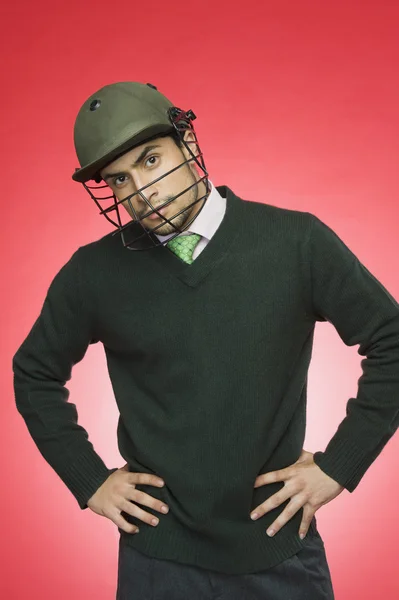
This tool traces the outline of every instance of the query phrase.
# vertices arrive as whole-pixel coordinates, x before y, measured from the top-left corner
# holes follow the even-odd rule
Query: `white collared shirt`
[[[194,260],[206,246],[218,228],[224,217],[226,209],[226,199],[224,199],[209,179],[211,187],[211,192],[202,209],[188,229],[179,235],[187,235],[195,233],[201,235],[201,238],[194,250],[193,257]],[[172,233],[164,236],[155,234],[159,240],[163,242],[176,234]]]

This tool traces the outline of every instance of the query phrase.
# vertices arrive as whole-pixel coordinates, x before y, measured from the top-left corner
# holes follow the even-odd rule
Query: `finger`
[[[251,519],[255,520],[268,512],[273,509],[279,506],[289,498],[292,496],[292,491],[290,491],[286,488],[284,488],[267,499],[267,500],[254,509],[250,515]]]
[[[296,496],[295,499],[292,499],[281,514],[279,516],[269,527],[266,532],[271,538],[274,535],[290,520],[305,503],[305,499],[299,499]]]
[[[164,502],[136,488],[134,489],[130,488],[131,491],[128,491],[125,495],[126,499],[131,500],[142,505],[147,506],[165,514],[169,511],[168,505]],[[166,510],[162,510],[162,506],[166,508]]]
[[[284,469],[279,470],[266,473],[260,475],[256,478],[254,487],[256,488],[266,484],[283,481],[287,479],[292,473],[291,466]]]
[[[161,488],[164,484],[163,480],[159,477],[155,475],[148,473],[133,472],[129,474],[129,482],[133,484],[141,484],[154,485]]]
[[[299,530],[299,535],[301,539],[304,539],[308,531],[313,517],[316,511],[313,509],[307,504],[305,504],[304,507],[302,519]]]
[[[120,513],[119,512],[117,513],[111,517],[109,517],[118,527],[127,533],[129,533],[134,534],[139,532],[139,528],[135,525],[130,523],[124,519]]]
[[[145,511],[140,508],[134,503],[128,500],[124,499],[118,507],[125,512],[129,514],[154,527],[158,526],[159,519],[152,514]]]

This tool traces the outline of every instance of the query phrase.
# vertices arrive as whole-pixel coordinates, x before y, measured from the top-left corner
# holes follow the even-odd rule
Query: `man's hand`
[[[315,512],[323,505],[329,502],[341,493],[345,489],[320,469],[314,462],[312,453],[303,450],[297,462],[283,469],[259,475],[255,481],[255,488],[271,483],[284,481],[284,487],[256,508],[251,514],[257,513],[259,517],[280,505],[290,497],[291,500],[280,515],[272,524],[266,532],[269,536],[273,535],[285,525],[302,506],[303,514],[299,532],[302,540],[306,535]]]
[[[149,473],[143,473],[129,472],[128,463],[124,466],[111,474],[98,489],[92,497],[88,500],[87,505],[92,511],[111,520],[121,529],[128,533],[135,533],[140,530],[121,516],[121,510],[155,527],[158,523],[158,519],[153,524],[154,515],[141,509],[131,501],[134,501],[142,505],[150,507],[158,511],[167,513],[169,509],[163,502],[142,491],[135,489],[136,484],[154,485],[161,488],[164,484],[161,478]],[[162,510],[162,506],[166,506],[166,511]]]

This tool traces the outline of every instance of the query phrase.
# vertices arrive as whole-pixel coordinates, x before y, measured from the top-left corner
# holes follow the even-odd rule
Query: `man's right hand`
[[[140,530],[134,525],[125,520],[121,515],[121,510],[153,526],[158,524],[152,523],[152,519],[157,518],[152,514],[147,512],[138,507],[133,501],[145,506],[150,507],[160,512],[165,512],[161,510],[162,505],[167,507],[166,514],[169,509],[166,504],[144,492],[136,489],[136,484],[154,485],[158,487],[162,487],[162,479],[149,473],[129,472],[127,463],[125,466],[113,472],[97,490],[93,496],[87,501],[87,505],[91,510],[100,515],[108,518],[112,521],[121,529],[128,533],[135,533]]]

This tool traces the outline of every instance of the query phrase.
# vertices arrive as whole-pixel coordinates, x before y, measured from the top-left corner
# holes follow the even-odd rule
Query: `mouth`
[[[156,213],[155,212],[153,213],[147,217],[149,220],[153,220],[160,219],[160,216]],[[160,214],[164,216],[167,209],[167,207],[165,207],[160,210],[159,211]]]

